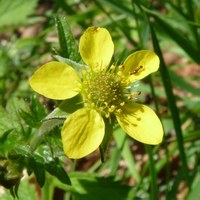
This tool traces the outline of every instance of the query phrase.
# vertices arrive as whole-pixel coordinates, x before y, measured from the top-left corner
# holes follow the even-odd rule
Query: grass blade
[[[152,11],[143,6],[142,5],[142,10],[144,11],[154,18],[157,23],[156,23],[159,27],[163,29],[165,33],[167,33],[173,40],[174,41],[190,56],[195,62],[200,63],[200,59],[198,49],[195,48],[192,44],[190,40],[184,36],[183,35],[183,34],[174,29],[161,15],[154,11]]]
[[[188,167],[186,157],[183,144],[183,137],[181,128],[181,124],[179,116],[179,112],[176,105],[176,101],[173,93],[172,90],[171,80],[166,66],[164,61],[160,47],[158,42],[157,37],[154,31],[153,26],[149,23],[151,31],[152,36],[152,40],[155,52],[156,52],[160,59],[160,71],[163,82],[167,97],[169,105],[169,109],[170,109],[173,121],[176,134],[177,141],[179,150],[180,156],[182,162],[185,179],[189,187]]]

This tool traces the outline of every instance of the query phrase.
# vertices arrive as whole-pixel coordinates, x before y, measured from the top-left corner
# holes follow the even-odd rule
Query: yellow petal
[[[61,100],[68,99],[75,96],[76,95],[80,92],[81,85],[81,81],[78,75],[75,70],[71,67],[64,63],[53,61],[45,64],[38,69],[29,80],[30,85],[32,88],[34,90],[40,94],[48,98]]]
[[[132,82],[139,80],[154,72],[158,70],[160,61],[159,62],[159,58],[154,52],[147,50],[140,50],[142,51],[138,51],[128,56],[121,68],[122,75],[124,75],[126,79],[127,79]]]
[[[124,109],[121,114],[117,114],[117,119],[120,125],[125,132],[131,137],[143,143],[155,145],[155,144],[159,144],[162,140],[163,136],[163,129],[160,120],[152,109],[146,106],[141,104],[133,103],[134,104],[126,105],[125,104]]]
[[[114,50],[114,45],[111,37],[107,29],[98,27],[89,27],[80,38],[79,49],[81,55],[84,62],[90,67],[94,70],[101,70],[108,66],[111,60]]]
[[[69,116],[65,122],[63,127],[62,130],[62,140],[64,148],[64,151],[69,158],[71,158],[76,159],[81,158],[91,153],[98,148],[102,141],[105,133],[105,125],[102,117],[93,109],[83,108],[78,110]]]

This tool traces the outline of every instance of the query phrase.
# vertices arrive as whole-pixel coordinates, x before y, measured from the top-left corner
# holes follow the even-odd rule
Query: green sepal
[[[59,54],[64,57],[75,61],[79,61],[81,60],[80,55],[78,51],[78,49],[74,38],[69,25],[67,22],[66,18],[61,16],[56,16],[55,19],[56,27],[58,32],[58,36],[60,45],[60,50]]]
[[[62,56],[57,55],[53,55],[53,59],[54,57],[57,61],[65,63],[74,68],[77,72],[81,72],[82,69],[87,69],[88,67],[87,65],[80,63],[78,63],[70,59],[62,57]]]
[[[109,145],[110,140],[111,141],[113,133],[113,127],[115,123],[115,116],[111,116],[108,120],[108,118],[104,118],[105,128],[105,133],[104,138],[100,146],[101,161],[104,162],[105,162],[107,150]]]
[[[84,106],[82,97],[80,94],[70,99],[64,100],[58,107],[62,110],[67,113],[71,113],[70,114],[81,108],[83,108],[83,106]]]
[[[41,126],[39,130],[40,134],[51,131],[54,128],[59,125],[63,123],[64,121],[69,115],[70,114],[83,107],[82,99],[81,95],[78,95],[74,97],[73,98],[62,101],[59,106],[52,111],[43,121],[43,123]]]

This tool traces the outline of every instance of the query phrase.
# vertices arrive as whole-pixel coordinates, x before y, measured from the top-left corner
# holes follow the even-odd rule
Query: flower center
[[[85,103],[90,107],[95,109],[102,115],[109,118],[111,113],[114,112],[118,112],[118,113],[123,111],[122,106],[123,108],[124,104],[132,99],[132,96],[129,91],[127,94],[127,89],[124,85],[121,80],[121,77],[111,71],[89,72],[87,71],[83,76],[83,94],[85,98]]]

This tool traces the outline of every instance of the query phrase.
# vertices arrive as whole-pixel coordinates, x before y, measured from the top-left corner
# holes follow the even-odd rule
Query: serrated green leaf
[[[41,188],[44,185],[45,181],[45,173],[44,162],[41,160],[44,160],[40,157],[36,156],[32,157],[29,157],[27,161],[27,165],[28,169],[34,172],[35,176],[37,181]]]
[[[14,122],[13,122],[11,117],[4,108],[0,107],[0,136],[2,136],[6,131],[16,128],[17,124]]]
[[[25,102],[24,99],[20,99],[15,97],[10,99],[9,99],[7,103],[6,108],[7,111],[11,116],[13,123],[14,121],[19,123],[21,121],[20,112],[22,110],[28,110],[28,106]]]
[[[37,122],[34,117],[30,114],[24,111],[21,111],[20,114],[22,118],[23,118],[27,125],[29,125],[31,127],[36,127],[37,126]]]
[[[78,49],[76,44],[72,33],[69,25],[65,17],[57,16],[55,17],[55,21],[58,33],[59,40],[60,46],[60,55],[66,58],[68,58],[75,61],[81,61],[80,56],[78,52]]]
[[[21,133],[21,132],[23,121],[20,117],[20,110],[27,110],[28,108],[28,107],[24,101],[23,99],[13,98],[11,98],[7,103],[6,108],[4,108],[0,106],[0,136],[6,132],[7,131],[12,129],[16,131],[15,132]]]
[[[39,0],[28,0],[30,1],[22,0],[0,0],[0,28],[10,25],[16,25],[25,22],[27,16],[33,13],[33,12],[37,5],[38,1]]]
[[[39,121],[40,120],[43,119],[46,114],[44,107],[39,101],[36,97],[37,96],[33,96],[31,99],[31,107],[30,105],[31,110],[34,115],[34,117],[37,117]]]
[[[0,134],[0,143],[3,144],[6,140],[8,136],[12,131],[14,129],[9,129],[3,133],[2,134],[1,136]]]
[[[27,112],[27,110],[22,110],[19,112],[21,117],[22,117],[27,124],[31,127],[36,127],[41,124],[42,121],[46,115],[45,109],[44,107],[39,101],[36,97],[32,97],[31,99],[31,103],[29,107],[30,108]]]
[[[59,179],[62,183],[66,184],[71,185],[71,181],[70,181],[69,177],[64,169],[60,164],[58,158],[55,159],[55,160],[48,162],[45,163],[45,169],[52,175]]]

